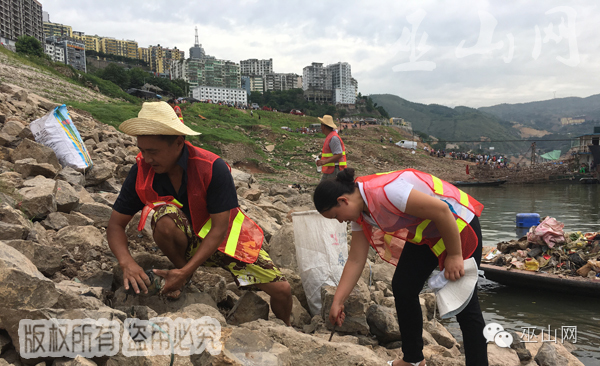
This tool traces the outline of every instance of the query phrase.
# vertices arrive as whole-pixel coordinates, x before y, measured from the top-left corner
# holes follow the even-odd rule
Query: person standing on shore
[[[321,122],[321,130],[326,136],[322,150],[321,159],[316,162],[317,166],[322,166],[322,180],[336,177],[337,173],[347,167],[345,146],[341,138],[336,131],[337,127],[334,122],[332,116],[328,115],[324,115],[322,118],[318,118]]]
[[[180,108],[176,103],[175,99],[170,99],[167,103],[171,106],[181,122],[182,123],[184,123],[183,118],[183,116]]]
[[[439,266],[447,280],[456,281],[465,275],[464,260],[473,257],[479,267],[482,253],[482,236],[478,218],[483,210],[483,205],[451,184],[429,174],[412,169],[403,170],[354,178],[354,169],[348,168],[339,173],[335,179],[321,181],[315,191],[313,198],[315,207],[322,216],[342,222],[349,221],[352,225],[352,239],[350,251],[329,312],[329,322],[341,326],[345,318],[344,303],[357,283],[364,268],[371,245],[383,259],[396,266],[392,282],[392,287],[402,341],[403,360],[388,361],[391,366],[425,366],[423,351],[423,321],[419,299],[419,294],[432,271]],[[480,308],[475,284],[474,292],[466,307],[456,315],[463,335],[466,360],[466,366],[488,366],[487,343],[483,333],[485,324]]]

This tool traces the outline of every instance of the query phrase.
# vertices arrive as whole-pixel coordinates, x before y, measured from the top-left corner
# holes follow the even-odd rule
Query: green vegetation
[[[111,61],[115,61],[125,63],[131,65],[142,66],[147,67],[148,63],[140,59],[135,58],[131,58],[124,56],[109,54],[92,50],[85,50],[86,57],[98,57],[104,60]]]
[[[117,64],[112,63],[103,69],[95,69],[91,68],[87,71],[95,76],[113,83],[124,90],[131,88],[140,88],[147,83],[161,88],[164,91],[157,93],[163,95],[170,95],[176,97],[187,96],[186,91],[189,90],[189,85],[183,80],[171,80],[154,76],[153,74],[138,67],[135,67],[128,70]]]
[[[41,57],[24,54],[14,53],[0,46],[0,52],[9,57],[9,60],[19,64],[24,64],[30,66],[47,73],[57,76],[70,82],[76,85],[94,88],[96,86],[101,93],[110,97],[121,99],[138,104],[141,102],[139,98],[134,97],[121,90],[117,85],[110,81],[102,79],[96,76],[76,70],[71,66],[63,63],[51,61],[47,56]],[[70,99],[66,95],[65,100]]]
[[[23,35],[17,38],[16,45],[16,51],[21,54],[34,56],[36,57],[45,58],[43,57],[49,58],[45,55],[43,47],[40,41],[33,37],[25,35]]]
[[[259,92],[252,92],[250,97],[249,103],[258,103],[261,107],[265,106],[276,109],[287,113],[294,109],[300,110],[309,116],[318,117],[325,115],[331,115],[335,118],[343,118],[347,116],[348,112],[345,108],[337,108],[333,105],[318,104],[313,102],[306,101],[304,97],[302,89],[292,89],[284,91],[268,91],[262,94]],[[390,118],[383,106],[378,106],[368,97],[363,97],[359,92],[359,99],[364,99],[366,102],[361,114],[358,116],[371,117],[378,117],[378,114],[386,118]]]
[[[141,108],[141,104],[135,104],[124,102],[117,102],[109,103],[97,101],[89,102],[85,102],[68,101],[64,103],[69,107],[71,107],[89,112],[95,118],[101,122],[115,127],[116,129],[126,119],[137,117],[138,113]]]

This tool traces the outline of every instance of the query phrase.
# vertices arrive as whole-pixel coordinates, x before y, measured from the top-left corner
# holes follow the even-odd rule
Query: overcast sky
[[[236,62],[251,58],[265,59],[272,58],[275,72],[302,74],[302,68],[314,62],[331,63],[348,62],[362,94],[394,94],[413,102],[475,107],[488,106],[503,103],[519,103],[571,96],[586,97],[600,92],[600,39],[599,34],[600,12],[598,0],[559,1],[549,0],[468,1],[463,0],[377,1],[304,1],[246,0],[236,1],[78,0],[40,0],[51,21],[72,26],[74,30],[97,35],[137,41],[140,47],[156,45],[184,50],[187,58],[194,41],[194,27],[198,27],[199,39],[207,54]]]

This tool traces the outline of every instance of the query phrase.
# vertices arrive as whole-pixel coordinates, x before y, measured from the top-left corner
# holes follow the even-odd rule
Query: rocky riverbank
[[[205,316],[216,319],[220,327],[222,352],[175,356],[175,365],[384,365],[386,361],[400,356],[401,335],[395,318],[394,301],[391,290],[392,266],[371,255],[362,277],[346,307],[348,314],[347,321],[328,343],[331,326],[325,321],[334,290],[331,286],[322,288],[323,313],[310,316],[300,277],[297,273],[291,212],[312,209],[311,194],[283,185],[259,183],[249,173],[233,170],[241,208],[265,230],[265,248],[290,282],[294,298],[292,327],[287,327],[269,311],[268,296],[263,293],[238,289],[229,273],[223,269],[201,267],[193,277],[192,284],[178,301],[167,301],[158,297],[127,296],[122,287],[122,275],[106,241],[106,228],[113,203],[138,151],[134,139],[96,121],[88,114],[72,111],[71,115],[94,161],[94,168],[85,174],[61,166],[52,150],[35,142],[28,124],[50,111],[56,104],[25,89],[9,84],[1,84],[0,90],[0,280],[0,365],[109,365],[168,364],[171,352],[161,356],[127,356],[123,346],[115,354],[99,357],[70,359],[47,357],[28,359],[21,354],[28,341],[27,333],[19,334],[19,322],[24,319],[107,319],[117,323],[119,337],[127,331],[128,319],[177,318],[200,320]],[[501,348],[492,343],[488,345],[491,365],[581,365],[561,344],[547,343],[540,345],[515,342],[514,348]],[[424,324],[425,353],[428,365],[463,365],[464,360],[462,345],[441,325],[432,319],[434,294],[421,295]],[[146,268],[171,268],[170,264],[153,243],[148,225],[140,233],[136,230],[139,214],[127,229],[130,248],[139,264]]]

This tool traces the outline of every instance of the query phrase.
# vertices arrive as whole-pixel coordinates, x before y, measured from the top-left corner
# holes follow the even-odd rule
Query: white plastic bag
[[[315,210],[298,212],[292,214],[297,261],[299,272],[307,299],[311,314],[316,315],[321,313],[321,286],[326,285],[337,286],[348,257],[347,232],[347,223],[340,223],[335,220],[325,218]]]
[[[68,166],[80,171],[90,168],[93,164],[79,133],[72,121],[67,109],[65,105],[63,104],[44,116],[30,123],[30,127],[36,141],[50,148],[55,152],[60,164],[64,167]]]

